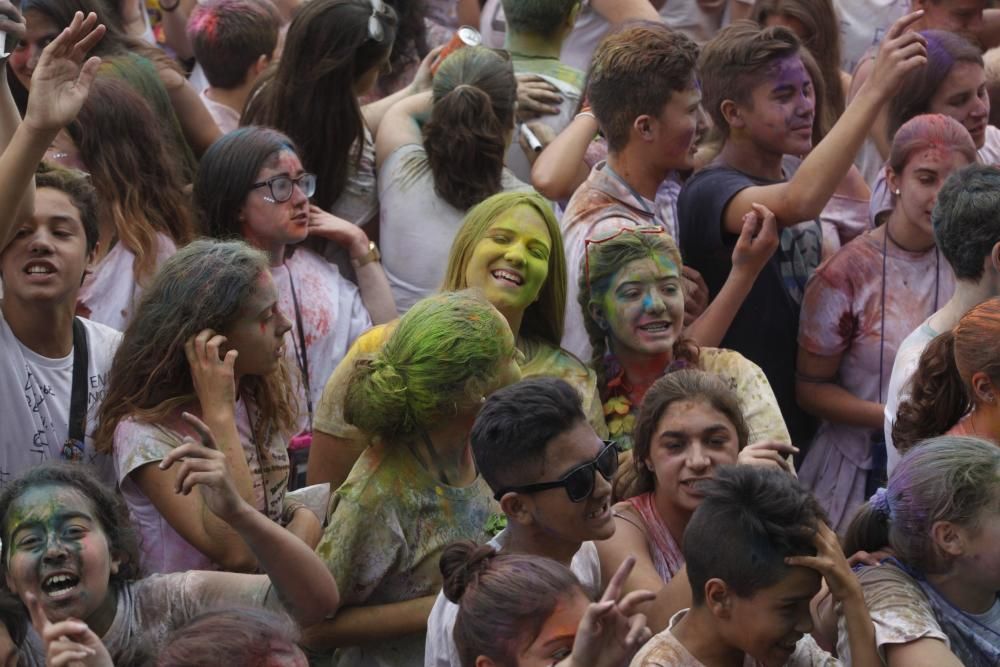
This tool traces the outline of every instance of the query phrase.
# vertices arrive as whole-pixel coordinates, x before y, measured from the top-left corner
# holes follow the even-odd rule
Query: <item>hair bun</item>
[[[443,591],[447,599],[454,603],[458,604],[468,588],[476,582],[481,575],[488,571],[490,563],[497,553],[491,545],[480,545],[472,541],[460,541],[452,544],[445,548],[440,559],[439,566],[444,579]]]

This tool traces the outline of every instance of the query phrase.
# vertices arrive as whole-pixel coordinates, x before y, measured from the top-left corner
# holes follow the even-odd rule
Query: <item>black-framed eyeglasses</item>
[[[513,492],[528,494],[556,488],[564,488],[570,500],[575,503],[584,501],[592,494],[595,486],[595,478],[596,472],[600,472],[604,479],[611,482],[619,466],[619,445],[613,441],[603,441],[604,446],[598,455],[591,461],[578,466],[556,481],[517,486],[505,487],[495,493],[494,498],[499,501],[505,494]]]
[[[268,187],[271,197],[275,202],[286,202],[292,197],[295,185],[299,188],[307,198],[312,197],[316,189],[316,175],[308,173],[304,173],[296,178],[292,178],[286,174],[280,174],[252,185],[253,189]]]
[[[370,0],[372,7],[372,13],[368,22],[368,38],[375,42],[380,43],[384,40],[385,35],[383,26],[379,16],[386,12],[385,5],[383,0]]]

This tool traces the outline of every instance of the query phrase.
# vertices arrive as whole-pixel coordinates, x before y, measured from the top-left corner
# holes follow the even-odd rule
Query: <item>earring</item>
[[[483,404],[486,402],[486,397],[484,394],[482,397],[481,395],[480,403]]]
[[[900,194],[900,189],[897,188],[893,193],[895,196],[899,196],[901,193]]]

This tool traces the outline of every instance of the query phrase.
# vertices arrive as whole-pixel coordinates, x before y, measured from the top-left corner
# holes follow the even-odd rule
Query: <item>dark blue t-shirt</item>
[[[798,407],[795,397],[795,376],[799,307],[806,281],[819,263],[822,244],[822,233],[818,221],[810,221],[782,230],[780,247],[761,271],[721,343],[722,347],[736,350],[761,367],[771,384],[794,444],[807,447],[815,429],[815,420]],[[754,177],[727,166],[717,165],[702,169],[686,182],[678,199],[679,242],[685,263],[702,273],[713,299],[718,293],[732,269],[731,255],[738,237],[723,230],[723,215],[732,198],[746,187],[772,184],[776,181]]]

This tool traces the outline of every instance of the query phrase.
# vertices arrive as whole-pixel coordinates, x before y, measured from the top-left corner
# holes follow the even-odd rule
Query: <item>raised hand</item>
[[[433,75],[437,62],[438,57],[445,47],[445,45],[441,45],[431,50],[422,60],[411,84],[410,89],[413,94],[424,92],[430,90],[433,84]]]
[[[30,94],[24,122],[38,130],[51,131],[61,129],[75,118],[87,97],[101,61],[98,57],[86,58],[87,53],[102,39],[106,30],[104,25],[98,23],[97,14],[91,13],[85,17],[82,12],[76,12],[69,26],[60,33],[43,51],[32,76]]]
[[[918,10],[900,18],[889,28],[880,46],[871,75],[865,85],[873,86],[886,100],[898,91],[905,76],[914,69],[925,66],[927,61],[926,39],[916,31],[906,30],[923,17],[923,10]]]
[[[743,225],[732,254],[732,264],[734,269],[746,270],[754,279],[767,263],[779,245],[779,239],[775,214],[763,205],[754,203],[751,211],[743,215]]]
[[[781,442],[768,440],[757,442],[744,448],[739,452],[737,463],[743,465],[754,465],[766,467],[773,467],[794,475],[794,470],[787,457],[799,452],[798,448],[790,444]]]
[[[46,654],[46,664],[50,667],[114,667],[110,656],[102,641],[89,627],[86,623],[80,620],[69,618],[54,624],[49,621],[38,598],[30,592],[24,592],[24,600],[29,612],[32,624],[45,646]]]
[[[221,346],[228,340],[223,336],[210,329],[205,329],[185,342],[185,351],[190,368],[195,391],[201,405],[203,415],[207,415],[218,409],[235,410],[236,395],[234,366],[239,353],[235,350],[229,350],[222,357]]]
[[[820,522],[814,537],[814,544],[817,550],[817,556],[793,556],[785,559],[786,564],[793,566],[802,566],[816,570],[823,576],[831,593],[836,600],[842,602],[851,597],[863,596],[860,584],[852,571],[844,554],[836,534],[826,523]]]
[[[656,595],[652,591],[639,590],[622,597],[623,587],[635,563],[635,558],[631,556],[620,566],[608,585],[600,601],[589,605],[579,626],[570,657],[559,663],[557,667],[620,667],[627,664],[639,649],[653,635],[646,624],[646,616],[635,611],[638,606],[654,599]]]
[[[183,444],[169,452],[159,464],[160,470],[169,470],[175,463],[180,462],[176,472],[175,493],[186,496],[196,487],[200,488],[201,495],[207,507],[217,516],[228,523],[242,511],[249,507],[236,490],[229,471],[225,455],[218,451],[214,436],[209,427],[194,415],[184,412],[181,417],[199,433],[199,442],[190,437],[185,437]]]
[[[333,241],[347,250],[352,258],[360,258],[369,252],[369,240],[365,232],[358,226],[348,221],[333,215],[315,205],[310,205],[308,229],[311,236],[316,236]]]

